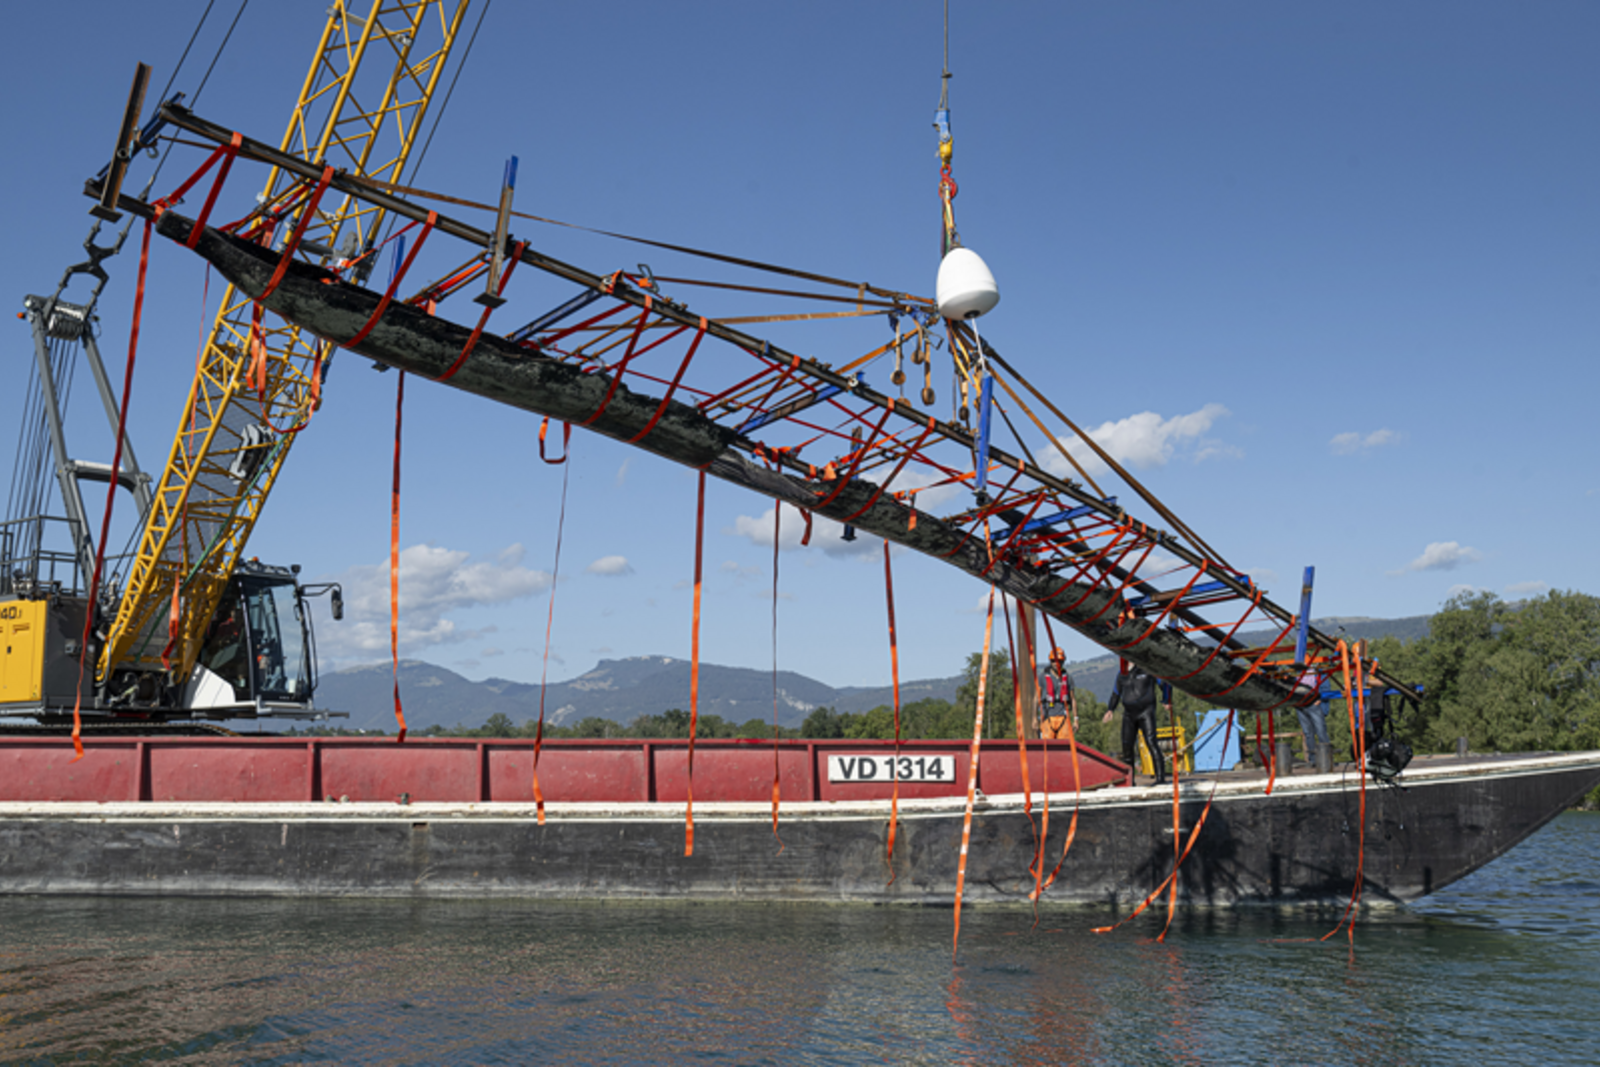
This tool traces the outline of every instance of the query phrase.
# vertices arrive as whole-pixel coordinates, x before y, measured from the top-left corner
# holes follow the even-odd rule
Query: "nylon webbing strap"
[[[1032,899],[1037,900],[1038,896],[1054,882],[1074,841],[1079,822],[1082,793],[1080,755],[1070,708],[1067,723],[1069,734],[1069,745],[1072,758],[1074,789],[1074,807],[1060,858],[1048,878],[1036,887]],[[1049,614],[1041,611],[1041,617],[1045,620],[1047,637],[1053,653],[1057,647]],[[1047,823],[1048,811],[1046,807],[1045,819]],[[1045,836],[1041,830],[1041,840]]]
[[[258,302],[266,300],[276,289],[286,274],[291,261],[311,220],[315,216],[318,205],[332,178],[335,169],[330,165],[326,165],[314,190],[301,209],[300,216],[290,238],[285,244],[282,256],[274,273],[262,293],[256,298]]]
[[[388,308],[398,288],[437,222],[437,213],[430,211],[416,240],[394,273],[389,285],[379,301],[371,316],[356,334],[342,345],[347,348],[353,348],[366,338]]]
[[[773,836],[778,840],[780,855],[785,846],[778,832],[779,813],[781,794],[781,775],[779,739],[782,733],[778,721],[778,616],[779,564],[782,503],[775,501],[773,535],[772,631],[773,735],[773,772],[771,806]]]
[[[954,925],[952,947],[953,958],[958,950],[962,902],[969,850],[983,732],[986,691],[993,631],[994,591],[991,586],[988,601],[983,652],[978,681],[973,736],[969,757],[969,772],[954,904]]]
[[[490,306],[485,308],[461,353],[448,369],[435,380],[442,382],[447,381],[454,376],[465,363],[473,351],[481,336],[494,307]],[[513,256],[508,262],[499,282],[497,295],[502,295],[519,261],[527,242],[517,242],[513,252]]]
[[[703,575],[703,547],[706,474],[703,469],[698,472],[694,567],[690,707],[690,724],[687,755],[686,796],[685,857],[692,856],[694,841],[693,803],[693,769],[696,731],[697,727],[700,662],[700,633]]]
[[[1186,860],[1203,829],[1213,805],[1217,788],[1221,780],[1220,775],[1213,780],[1210,794],[1200,815],[1185,841],[1182,851],[1178,856],[1173,871],[1126,917],[1112,925],[1093,928],[1092,932],[1099,934],[1112,932],[1141,914],[1156,899],[1163,893],[1176,878],[1182,863]],[[1224,750],[1232,735],[1233,713],[1230,709],[1227,731],[1224,736]]]
[[[398,728],[397,743],[404,743],[407,732],[398,679],[399,560],[401,457],[402,425],[405,373],[403,369],[398,374],[396,401],[391,502],[390,575],[390,631],[393,668],[393,701]]]
[[[195,220],[190,235],[184,246],[192,251],[196,248],[202,235],[221,189],[224,185],[242,143],[242,134],[235,131],[228,145],[221,146],[194,177],[197,177],[211,166],[217,157],[217,153],[222,153],[222,163],[201,211]]]
[[[1348,940],[1353,944],[1353,913],[1361,894],[1364,877],[1364,849],[1366,822],[1366,776],[1364,742],[1365,726],[1364,695],[1362,691],[1361,660],[1359,652],[1354,658],[1354,679],[1352,679],[1352,659],[1348,644],[1341,638],[1336,646],[1340,656],[1346,695],[1347,718],[1350,726],[1353,754],[1360,784],[1358,811],[1358,861],[1350,900],[1336,927],[1318,940],[1325,941],[1335,935],[1341,927],[1346,927]]]
[[[143,231],[134,307],[130,329],[130,339],[117,427],[117,437],[93,569],[89,585],[84,627],[80,642],[79,664],[74,706],[72,737],[75,753],[73,762],[83,758],[81,705],[88,650],[97,612],[99,583],[103,569],[105,551],[116,495],[120,465],[126,434],[127,416],[140,331],[153,220],[147,220]]]
[[[901,749],[901,701],[898,666],[897,634],[893,587],[890,544],[888,540],[884,540],[883,545],[887,611],[893,691],[893,705],[895,740],[895,762],[891,765],[898,768]],[[897,833],[898,815],[899,773],[892,775],[891,813],[888,827],[885,859],[890,875],[888,885],[893,885],[896,875],[893,866],[893,859]]]

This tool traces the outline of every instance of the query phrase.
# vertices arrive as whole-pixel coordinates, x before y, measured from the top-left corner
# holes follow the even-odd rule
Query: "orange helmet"
[[[1064,651],[1058,647],[1052,650],[1049,658],[1052,663],[1059,662],[1064,662],[1065,658]]]

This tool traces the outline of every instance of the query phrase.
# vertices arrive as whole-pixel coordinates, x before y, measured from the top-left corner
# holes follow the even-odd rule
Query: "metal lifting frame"
[[[855,370],[892,347],[892,342],[839,369],[788,352],[662,299],[640,278],[594,275],[524,247],[520,260],[583,287],[580,296],[505,339],[485,337],[476,360],[501,360],[497,367],[550,362],[596,380],[584,411],[558,410],[565,399],[550,398],[548,413],[648,447],[663,415],[722,443],[783,475],[784,485],[759,479],[712,452],[699,453],[715,474],[904,543],[916,542],[918,521],[937,527],[938,554],[1048,611],[1099,643],[1131,658],[1158,661],[1172,682],[1202,698],[1262,710],[1301,699],[1293,650],[1281,650],[1298,620],[1204,547],[1133,519],[1114,501],[991,444],[988,498],[979,506],[940,516],[914,505],[919,496],[975,483],[975,437],[964,425],[939,419],[867,386]],[[428,212],[353,176],[333,175],[331,186],[413,220]],[[1322,681],[1334,672],[1334,639],[1310,629],[1307,667]],[[305,181],[319,180],[319,170],[245,140],[239,155],[293,170]],[[235,135],[180,109],[170,109],[169,122],[221,144]],[[490,247],[490,233],[439,215],[435,228],[479,248]],[[1265,647],[1247,648],[1237,635],[1247,622],[1268,625],[1275,636]],[[1228,619],[1215,622],[1194,610],[1201,605],[1235,605]],[[600,310],[572,326],[557,322],[591,301]],[[1172,657],[1174,639],[1189,645],[1184,672]],[[445,336],[457,327],[435,320],[418,326]],[[162,232],[187,234],[187,220],[168,219]],[[862,474],[877,467],[891,470],[881,483],[866,481]],[[355,335],[320,326],[336,344]],[[901,530],[883,525],[888,513],[901,516]],[[1224,664],[1227,684],[1209,688]],[[691,463],[687,446],[672,458]],[[357,344],[355,349],[374,356],[373,344]],[[705,338],[726,343],[701,350]]]

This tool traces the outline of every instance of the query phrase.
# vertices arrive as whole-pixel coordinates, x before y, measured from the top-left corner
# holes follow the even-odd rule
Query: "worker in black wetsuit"
[[[1136,737],[1142,732],[1153,763],[1156,784],[1164,783],[1166,777],[1164,759],[1156,740],[1156,707],[1158,691],[1162,705],[1170,718],[1172,707],[1172,693],[1170,684],[1151,675],[1141,667],[1124,661],[1124,669],[1119,674],[1110,697],[1103,721],[1109,723],[1120,702],[1124,709],[1121,734],[1123,763],[1136,768]]]

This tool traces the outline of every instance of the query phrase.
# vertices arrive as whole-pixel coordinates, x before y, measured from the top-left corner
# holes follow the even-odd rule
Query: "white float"
[[[994,277],[980,256],[965,247],[955,247],[945,254],[939,268],[936,285],[936,300],[940,315],[945,319],[962,320],[976,318],[993,309],[999,301],[1000,296]]]

